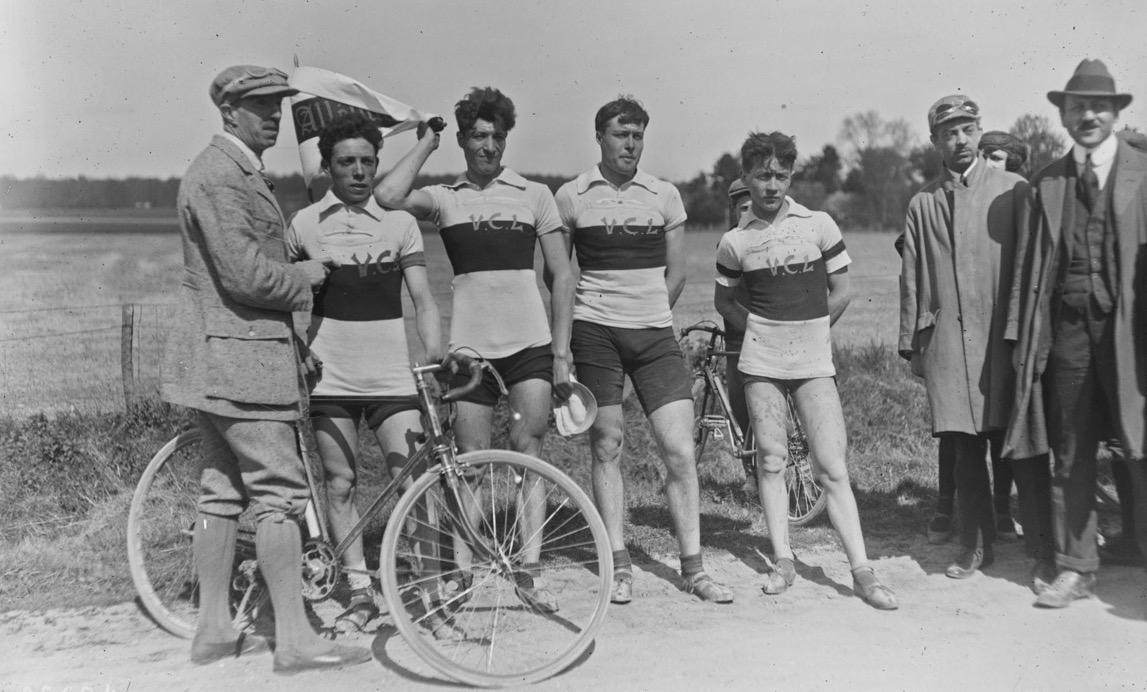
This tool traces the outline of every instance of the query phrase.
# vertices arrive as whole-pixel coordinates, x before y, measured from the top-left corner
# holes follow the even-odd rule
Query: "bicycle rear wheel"
[[[785,480],[789,501],[789,523],[793,526],[803,526],[809,523],[824,511],[827,501],[823,488],[814,477],[810,460],[811,453],[807,440],[796,413],[790,402],[790,416],[792,424],[788,442],[788,460],[785,471]]]
[[[127,525],[127,554],[131,576],[143,607],[162,628],[179,637],[191,638],[195,633],[198,604],[198,585],[192,551],[192,538],[199,494],[201,459],[199,430],[192,430],[181,434],[164,445],[148,464],[133,494]],[[237,630],[243,630],[252,623],[266,596],[256,573],[254,557],[254,523],[250,511],[241,515],[236,550],[236,569],[232,582],[232,598]]]
[[[384,593],[399,633],[421,658],[446,676],[476,686],[527,684],[547,678],[567,667],[590,646],[606,614],[612,577],[612,556],[604,526],[587,494],[564,473],[533,457],[508,451],[488,450],[459,455],[458,495],[450,489],[445,471],[438,469],[423,475],[401,498],[388,523],[381,548],[380,570]],[[536,507],[540,498],[542,508],[540,526],[523,526],[527,502]],[[544,589],[554,600],[538,599],[538,589]],[[467,521],[474,530],[473,541],[463,526]]]

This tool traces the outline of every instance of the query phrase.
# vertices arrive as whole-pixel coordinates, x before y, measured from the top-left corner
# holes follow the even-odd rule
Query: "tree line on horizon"
[[[884,120],[874,109],[844,118],[835,144],[826,144],[817,152],[802,156],[796,164],[790,195],[809,208],[826,211],[843,227],[900,228],[911,196],[943,169],[938,151],[925,139],[921,139],[905,119]],[[83,177],[56,179],[0,176],[0,208],[29,210],[84,209],[175,208],[179,182],[177,177],[164,179],[152,178],[98,179]],[[727,188],[742,173],[736,153],[722,153],[709,171],[702,171],[690,180],[677,182],[691,223],[702,225],[727,225]],[[1069,141],[1046,116],[1026,114],[1019,117],[1007,131],[1028,145],[1029,157],[1024,175],[1028,177],[1066,151]],[[303,177],[297,173],[285,176],[271,175],[276,195],[288,215],[310,203]],[[571,176],[526,174],[527,178],[541,182],[555,192]],[[458,174],[419,175],[416,187],[453,181]],[[320,187],[315,198],[326,192]]]

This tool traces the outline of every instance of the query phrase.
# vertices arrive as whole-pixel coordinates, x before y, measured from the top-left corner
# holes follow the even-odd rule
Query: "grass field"
[[[144,392],[156,390],[162,338],[180,277],[182,259],[178,236],[171,218],[157,218],[154,209],[123,218],[101,215],[27,218],[0,214],[0,250],[8,263],[0,280],[0,414],[25,415],[41,411],[122,411],[121,348],[122,304],[136,304],[134,372]],[[850,271],[854,296],[851,307],[833,331],[837,344],[890,344],[895,340],[898,262],[887,233],[853,232],[845,236],[854,263]],[[712,319],[713,256],[720,230],[690,229],[686,235],[689,261],[688,284],[674,311],[678,328],[703,319]],[[432,287],[446,323],[450,314],[450,271],[439,235],[424,234]],[[406,320],[413,344],[417,344],[411,319]],[[407,299],[406,313],[413,312]]]

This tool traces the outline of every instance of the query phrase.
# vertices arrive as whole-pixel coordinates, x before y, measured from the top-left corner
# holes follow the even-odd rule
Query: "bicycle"
[[[447,371],[454,354],[441,364],[411,366],[426,426],[422,446],[369,504],[346,538],[333,545],[321,503],[321,484],[316,481],[308,421],[296,426],[312,501],[307,507],[302,569],[305,599],[313,603],[330,597],[340,579],[342,551],[402,492],[388,519],[379,552],[379,578],[396,629],[417,655],[445,676],[476,686],[525,684],[542,680],[564,669],[588,649],[605,618],[612,578],[612,555],[604,525],[588,495],[567,475],[542,460],[504,449],[457,453],[447,419],[438,409],[480,384],[483,369],[498,375],[484,360],[470,360],[470,383],[439,395],[427,376]],[[132,577],[145,610],[168,632],[187,639],[194,634],[198,593],[190,543],[199,487],[199,432],[191,429],[165,444],[148,464],[133,495],[128,522],[128,558]],[[231,596],[238,631],[251,630],[267,597],[255,561],[253,520],[241,516]],[[560,604],[556,613],[533,605],[520,589],[541,579]],[[524,536],[522,517],[525,503],[541,496],[545,500],[542,526]],[[541,543],[540,567],[522,568],[524,546]],[[399,490],[408,479],[415,479],[406,491]]]
[[[695,378],[693,389],[695,416],[693,435],[697,462],[701,465],[710,439],[727,442],[723,449],[740,461],[749,480],[755,481],[757,477],[756,451],[752,429],[742,431],[732,411],[720,359],[738,353],[724,350],[724,331],[714,324],[702,322],[683,329],[681,336],[682,340],[695,331],[709,334]],[[808,458],[807,442],[790,400],[790,418],[794,424],[789,440],[789,453],[784,473],[789,500],[789,523],[794,526],[805,526],[823,512],[827,501],[822,488],[814,478]]]

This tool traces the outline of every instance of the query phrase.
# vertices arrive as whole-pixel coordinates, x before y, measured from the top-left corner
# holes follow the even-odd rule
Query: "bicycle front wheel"
[[[131,576],[144,609],[162,628],[179,637],[192,638],[196,628],[199,591],[192,550],[192,538],[200,488],[201,451],[199,430],[191,430],[181,434],[164,445],[148,464],[133,494],[127,525],[127,555]],[[256,574],[254,559],[254,523],[249,511],[241,516],[236,551],[236,569],[232,583],[232,605],[236,613],[236,627],[241,630],[249,625],[266,596]]]
[[[442,468],[423,475],[402,497],[389,520],[381,546],[380,573],[384,594],[399,632],[417,654],[440,673],[476,687],[535,683],[565,669],[590,646],[606,614],[612,577],[612,557],[604,525],[587,494],[565,474],[537,458],[502,450],[485,450],[458,456],[459,472],[454,484]]]

